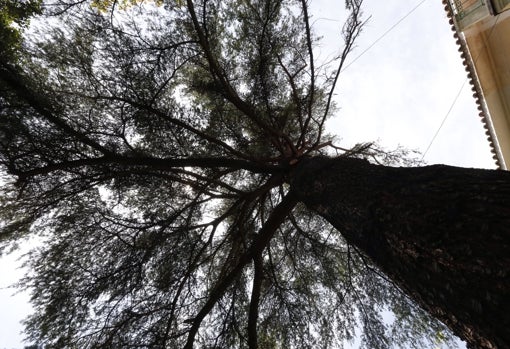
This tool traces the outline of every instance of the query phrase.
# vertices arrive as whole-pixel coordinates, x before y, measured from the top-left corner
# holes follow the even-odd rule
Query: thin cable
[[[465,85],[469,78],[469,76],[465,78],[465,79],[457,94],[452,102],[448,111],[444,117],[439,127],[435,133],[428,146],[420,159],[423,160],[426,155],[431,147],[440,131],[445,123],[457,101]],[[488,36],[487,41],[489,40],[493,33],[496,25],[501,15],[498,14],[492,26]],[[473,61],[473,65],[475,65],[481,55],[482,51],[486,46],[484,43],[484,47],[480,49],[478,53]]]
[[[340,71],[343,72],[359,59],[361,57],[374,46],[383,38],[394,29],[402,22],[414,12],[424,3],[428,0],[423,0],[420,2],[405,15],[401,18],[393,25],[388,29],[370,45],[357,56],[348,64]]]
[[[451,112],[458,99],[459,98],[464,87],[468,79],[466,78],[463,83],[450,106],[448,111],[444,117],[439,127],[435,133],[428,146],[421,158],[422,161],[431,147],[436,138]]]

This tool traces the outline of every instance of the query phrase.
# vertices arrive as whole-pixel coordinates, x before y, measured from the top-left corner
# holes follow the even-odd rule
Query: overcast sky
[[[337,99],[340,109],[336,116],[328,124],[329,132],[339,134],[342,146],[349,146],[358,142],[379,140],[381,144],[391,148],[399,145],[424,152],[428,147],[444,118],[448,114],[443,126],[423,159],[429,163],[441,163],[469,167],[495,168],[488,144],[457,48],[441,0],[365,0],[364,10],[366,18],[370,18],[357,42],[357,47],[350,57],[350,62],[372,46],[343,72],[340,78]],[[20,322],[29,312],[26,293],[11,296],[14,291],[4,287],[15,282],[22,274],[16,270],[15,256],[0,258],[0,349],[23,348]],[[339,32],[345,0],[311,0],[314,26],[317,33],[325,37],[320,49],[322,57],[326,57],[341,44]],[[383,34],[408,14],[408,16],[382,38]],[[453,103],[460,90],[460,97]]]

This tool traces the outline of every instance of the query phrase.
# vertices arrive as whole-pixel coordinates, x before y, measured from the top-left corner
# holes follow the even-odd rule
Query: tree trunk
[[[291,189],[305,205],[325,218],[342,233],[348,242],[364,252],[379,268],[425,309],[448,326],[472,348],[510,348],[510,171],[470,169],[440,165],[412,168],[396,168],[369,164],[366,160],[347,158],[310,158],[301,161],[292,173]]]

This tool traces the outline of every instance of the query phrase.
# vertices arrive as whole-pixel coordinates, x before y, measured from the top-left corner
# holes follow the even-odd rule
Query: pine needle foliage
[[[325,120],[335,112],[333,94],[344,62],[362,28],[361,0],[346,0],[346,22],[339,37],[343,43],[336,57],[327,63],[316,60],[317,37],[307,0],[195,0],[179,1],[51,0],[43,3],[45,22],[35,23],[23,44],[23,54],[15,63],[0,63],[0,162],[5,183],[2,194],[0,238],[4,247],[25,237],[36,236],[39,242],[27,260],[31,270],[22,283],[31,291],[35,312],[26,321],[28,338],[51,348],[338,348],[358,337],[367,348],[416,347],[434,343],[443,326],[430,319],[374,268],[341,234],[297,202],[289,192],[289,177],[301,158],[328,154],[398,160],[366,143],[349,150],[336,146],[324,130]]]

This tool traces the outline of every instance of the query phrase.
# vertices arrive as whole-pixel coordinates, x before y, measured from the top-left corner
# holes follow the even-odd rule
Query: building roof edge
[[[442,0],[454,37],[459,48],[460,55],[464,66],[467,73],[467,77],[469,81],[477,107],[487,138],[494,161],[499,169],[506,169],[506,165],[502,156],[493,126],[484,99],[482,90],[477,76],[475,67],[465,39],[462,33],[456,25],[452,8],[448,0]]]

